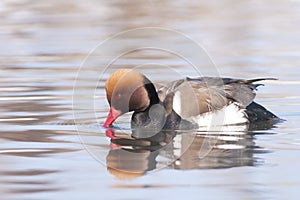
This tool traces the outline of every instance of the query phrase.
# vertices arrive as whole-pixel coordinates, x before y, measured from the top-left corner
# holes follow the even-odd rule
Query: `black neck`
[[[155,88],[152,82],[146,77],[144,77],[144,81],[145,87],[149,95],[150,101],[150,106],[156,104],[160,103],[159,102],[159,98]]]

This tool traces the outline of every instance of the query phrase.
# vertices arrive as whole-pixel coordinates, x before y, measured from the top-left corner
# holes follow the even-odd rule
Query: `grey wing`
[[[221,108],[226,104],[233,101],[239,103],[239,105],[245,108],[252,103],[256,95],[255,90],[259,86],[263,84],[253,84],[256,82],[266,80],[277,80],[273,78],[263,78],[246,80],[240,79],[225,78],[211,77],[204,77],[195,79],[187,78],[190,82],[193,82],[193,86],[202,93],[204,90],[209,95],[210,102],[216,109]]]
[[[203,77],[199,78],[188,78],[175,81],[163,86],[158,90],[158,94],[160,99],[163,104],[168,114],[174,109],[178,115],[184,118],[187,118],[199,115],[200,114],[212,111],[221,109],[225,106],[232,102],[237,102],[241,107],[246,108],[250,104],[251,104],[256,95],[254,91],[259,84],[253,84],[254,82],[264,80],[268,80],[268,78],[247,80],[239,79],[224,78],[214,77]]]
[[[219,85],[215,80],[213,84],[209,84],[201,78],[202,79],[183,79],[176,81],[170,83],[163,86],[157,91],[160,99],[163,103],[168,115],[174,110],[177,114],[183,118],[188,118],[217,109],[218,110],[224,107],[227,103],[226,95]]]

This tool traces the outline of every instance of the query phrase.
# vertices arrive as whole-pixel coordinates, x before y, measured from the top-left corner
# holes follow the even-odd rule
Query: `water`
[[[32,2],[28,0],[4,1],[0,3],[1,26],[0,93],[1,116],[0,145],[1,173],[0,186],[1,200],[12,199],[111,199],[181,199],[185,198],[194,199],[299,199],[300,179],[298,175],[300,142],[299,131],[299,67],[300,3],[296,1],[274,1],[244,2],[233,0],[204,2],[158,1],[70,1],[59,2],[47,1]],[[118,158],[118,145],[112,143],[105,135],[105,130],[98,125],[104,122],[109,108],[105,99],[104,82],[111,72],[118,68],[141,65],[150,62],[162,65],[160,69],[153,71],[148,65],[142,69],[154,82],[161,83],[179,78],[178,75],[189,75],[193,72],[184,61],[173,55],[151,50],[135,52],[118,59],[106,72],[100,64],[103,58],[91,60],[85,65],[84,78],[78,79],[77,73],[80,66],[90,51],[102,41],[121,31],[146,26],[174,29],[183,33],[204,46],[218,69],[203,65],[200,72],[204,75],[216,75],[245,78],[266,77],[277,77],[279,81],[267,81],[265,87],[260,87],[256,100],[285,120],[266,130],[231,132],[206,140],[207,135],[189,133],[179,135],[174,142],[174,148],[167,148],[157,153],[151,153],[146,147],[150,145],[145,141],[134,142],[128,139],[130,115],[125,115],[118,120],[116,133],[126,138],[113,142],[125,145],[135,156],[121,152],[122,157]],[[77,89],[79,108],[75,110],[76,124],[74,124],[74,112],[72,102],[74,80],[82,81]],[[208,148],[207,144],[214,144],[214,148],[201,160],[199,147]],[[145,34],[123,41],[124,42],[148,39]],[[113,169],[134,170],[135,173],[120,173]],[[195,136],[196,137],[191,147],[185,153],[185,149]],[[179,162],[172,162],[176,156],[183,154]],[[94,90],[96,86],[96,93],[86,95],[86,91]],[[166,66],[172,66],[171,71]]]

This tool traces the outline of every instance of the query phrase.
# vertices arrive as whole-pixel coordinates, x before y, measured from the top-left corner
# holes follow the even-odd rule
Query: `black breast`
[[[192,123],[182,119],[181,118],[177,113],[173,111],[168,115],[166,114],[166,110],[162,104],[154,104],[146,110],[142,112],[134,112],[132,116],[131,125],[132,130],[133,128],[133,132],[132,136],[136,138],[148,138],[153,136],[160,132],[160,131],[165,130],[192,129],[197,127],[196,125],[192,124]]]

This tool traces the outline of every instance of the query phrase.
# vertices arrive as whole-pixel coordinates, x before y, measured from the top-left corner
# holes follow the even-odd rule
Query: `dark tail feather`
[[[250,79],[245,81],[245,83],[249,83],[248,84],[260,81],[269,80],[279,80],[276,78],[259,78],[255,79]]]
[[[267,80],[279,80],[275,78],[257,78],[255,79],[251,79],[247,80],[241,79],[223,79],[225,85],[226,84],[235,83],[246,84],[250,86],[251,86],[252,89],[255,89],[260,86],[262,86],[265,84],[254,84],[254,82],[257,82]]]
[[[253,84],[255,82],[267,80],[279,80],[275,78],[257,78],[259,79],[254,79],[246,80],[247,85],[248,84],[252,84],[255,90],[256,90],[256,88],[260,86],[264,86],[264,84]]]

